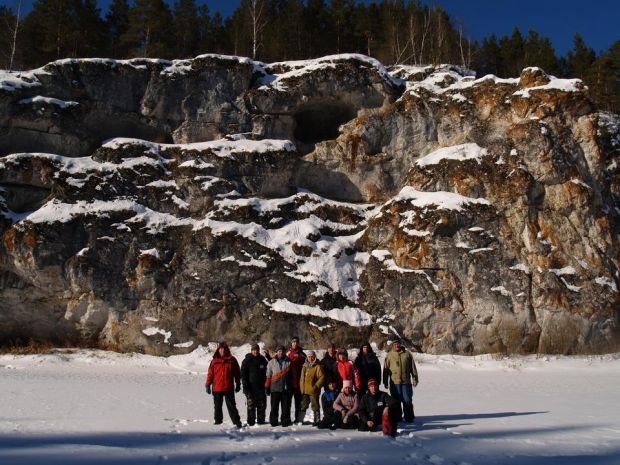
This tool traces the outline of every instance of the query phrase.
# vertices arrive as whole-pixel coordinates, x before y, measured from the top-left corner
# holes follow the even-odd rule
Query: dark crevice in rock
[[[3,196],[5,199],[9,209],[17,213],[22,213],[36,210],[40,208],[48,197],[52,189],[30,185],[26,185],[7,183],[0,183],[0,186],[3,190]]]
[[[345,103],[337,101],[319,101],[301,106],[294,115],[296,126],[294,132],[295,139],[299,142],[300,149],[304,154],[312,151],[316,143],[337,138],[339,134],[339,127],[343,124],[355,118],[357,113],[354,107]]]

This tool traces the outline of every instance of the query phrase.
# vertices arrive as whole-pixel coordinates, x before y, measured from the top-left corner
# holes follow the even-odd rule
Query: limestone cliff
[[[63,60],[24,74],[0,74],[0,324],[0,342],[36,339],[166,354],[187,351],[201,343],[225,338],[233,344],[259,339],[269,343],[284,342],[293,332],[315,347],[330,340],[356,345],[362,337],[380,342],[397,333],[420,351],[439,353],[594,353],[620,350],[618,158],[620,154],[620,125],[618,116],[596,112],[581,81],[557,79],[530,67],[518,79],[480,78],[458,67],[398,67],[388,70],[374,60],[358,55],[342,55],[307,61],[265,64],[242,58],[208,55],[185,61],[139,60]]]

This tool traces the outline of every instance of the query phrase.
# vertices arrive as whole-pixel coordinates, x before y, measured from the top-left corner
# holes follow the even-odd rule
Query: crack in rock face
[[[476,78],[472,72],[455,66],[400,66],[388,69],[375,60],[361,55],[336,55],[314,60],[266,64],[239,57],[204,55],[191,60],[60,60],[39,69],[0,77],[0,342],[72,344],[167,355],[186,352],[224,337],[234,345],[257,339],[274,346],[295,333],[310,347],[334,342],[356,348],[363,339],[381,344],[397,334],[418,351],[433,353],[600,353],[620,350],[618,159],[620,155],[620,118],[596,110],[580,80],[557,79],[536,68],[528,68],[516,79]]]

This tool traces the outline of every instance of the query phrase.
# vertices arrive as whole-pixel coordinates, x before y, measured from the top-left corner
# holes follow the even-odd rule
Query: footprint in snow
[[[263,459],[265,463],[272,463],[275,459],[275,457],[269,456],[265,457]]]
[[[442,457],[435,454],[432,455],[428,457],[427,456],[427,460],[434,465],[441,465],[444,461],[445,459]]]
[[[409,461],[417,459],[418,457],[417,453],[413,453],[413,452],[402,457],[401,461]]]

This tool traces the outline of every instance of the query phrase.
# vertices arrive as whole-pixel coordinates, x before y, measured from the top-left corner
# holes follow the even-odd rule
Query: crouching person
[[[321,407],[323,412],[323,416],[318,425],[318,429],[334,429],[338,428],[341,422],[342,418],[340,413],[334,410],[334,404],[340,392],[337,388],[337,381],[333,378],[329,378],[326,384],[326,389],[321,398]]]
[[[291,366],[291,362],[285,354],[285,350],[284,346],[279,346],[276,352],[276,356],[268,362],[267,367],[265,387],[266,394],[271,396],[270,422],[271,426],[278,426],[278,418],[281,407],[281,413],[280,422],[283,427],[287,427],[291,425],[291,402],[293,389],[292,385]]]
[[[266,404],[266,398],[265,387],[267,366],[268,360],[260,354],[258,343],[251,346],[251,352],[245,356],[241,366],[241,377],[243,388],[243,392],[246,397],[247,407],[247,421],[248,425],[253,426],[257,421],[259,425],[265,424]]]
[[[229,348],[226,342],[220,342],[209,367],[205,387],[208,394],[213,394],[214,402],[214,422],[217,426],[223,422],[223,410],[222,412],[223,401],[225,401],[229,415],[232,421],[237,427],[241,428],[241,420],[236,405],[234,393],[240,391],[240,368],[236,358],[232,356]]]
[[[334,403],[334,410],[341,415],[341,420],[339,427],[346,429],[353,429],[358,428],[358,397],[352,389],[352,382],[349,380],[343,380],[343,389]]]
[[[376,379],[368,379],[368,392],[362,396],[359,405],[358,413],[359,417],[359,431],[378,431],[383,430],[385,434],[395,436],[399,413],[398,403],[390,396],[386,393],[379,390],[378,383]],[[384,426],[384,414],[388,417],[388,424]]]
[[[319,399],[324,380],[324,374],[322,365],[317,362],[315,351],[308,351],[305,362],[301,371],[300,386],[302,395],[300,416],[296,420],[302,423],[308,407],[311,406],[313,413],[313,426],[317,426],[320,419],[320,408]]]

